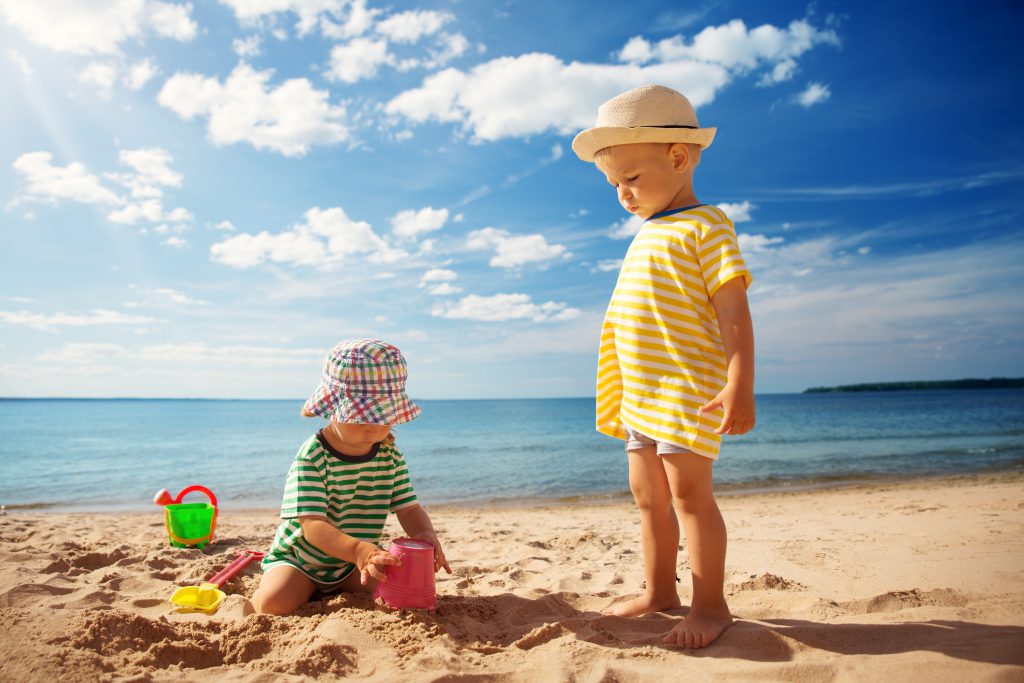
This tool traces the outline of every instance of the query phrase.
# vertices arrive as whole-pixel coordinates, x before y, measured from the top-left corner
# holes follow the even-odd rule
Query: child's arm
[[[736,277],[722,285],[711,298],[719,324],[727,361],[727,384],[713,400],[700,408],[701,412],[708,412],[720,408],[724,409],[723,418],[715,434],[743,434],[753,428],[755,423],[754,376],[754,342],[751,318],[747,301],[745,284],[742,277]]]
[[[450,574],[452,570],[446,559],[439,540],[429,517],[421,505],[416,504],[397,511],[396,515],[403,529],[409,537],[428,541],[434,545],[435,572],[442,567]]]
[[[325,519],[320,517],[300,517],[303,536],[312,544],[333,557],[355,564],[360,574],[360,583],[366,585],[370,577],[382,581],[386,579],[383,569],[384,565],[401,565],[400,560],[373,544],[356,538],[341,531]]]

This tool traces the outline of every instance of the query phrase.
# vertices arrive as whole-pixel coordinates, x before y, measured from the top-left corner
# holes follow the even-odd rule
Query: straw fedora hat
[[[599,107],[595,127],[580,132],[573,141],[572,148],[582,161],[592,162],[597,151],[613,145],[653,142],[673,143],[678,142],[699,144],[703,150],[712,144],[717,128],[700,128],[692,105],[681,93],[661,85],[646,85],[623,93],[605,102]]]

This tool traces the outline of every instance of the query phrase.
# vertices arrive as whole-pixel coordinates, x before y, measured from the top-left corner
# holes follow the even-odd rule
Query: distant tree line
[[[968,389],[985,389],[1024,388],[1024,378],[1001,378],[979,379],[970,378],[957,380],[884,382],[866,383],[828,387],[813,387],[806,389],[803,393],[860,392],[921,390]]]

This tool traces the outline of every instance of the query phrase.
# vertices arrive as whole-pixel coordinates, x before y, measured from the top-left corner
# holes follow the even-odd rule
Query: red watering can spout
[[[180,504],[186,495],[193,492],[200,492],[206,495],[212,505],[217,507],[217,500],[215,495],[206,487],[199,485],[191,485],[182,490],[173,498],[167,489],[163,489],[157,492],[154,498],[154,504],[165,506],[171,504]]]
[[[164,506],[175,502],[167,489],[163,489],[158,491],[154,498],[153,502],[154,504]]]

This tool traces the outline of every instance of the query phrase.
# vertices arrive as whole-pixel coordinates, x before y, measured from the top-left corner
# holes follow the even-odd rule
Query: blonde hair
[[[645,144],[664,145],[665,149],[671,148],[671,146],[678,144],[685,145],[688,150],[691,157],[694,161],[693,166],[699,165],[703,148],[698,143],[678,142],[671,142],[667,143],[624,143],[627,144]],[[614,146],[604,147],[593,153],[594,161],[607,155],[611,154],[612,150],[625,145],[612,145]]]

